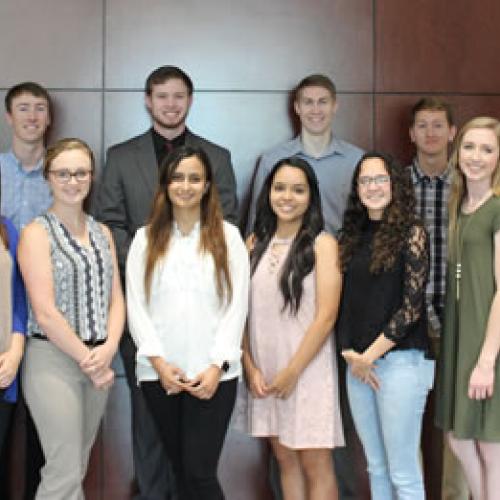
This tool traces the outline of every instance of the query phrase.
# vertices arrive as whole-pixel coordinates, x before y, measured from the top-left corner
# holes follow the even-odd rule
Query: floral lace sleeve
[[[420,319],[421,314],[425,314],[425,292],[429,269],[429,255],[427,234],[424,228],[418,224],[412,227],[407,244],[404,250],[404,263],[405,269],[403,289],[403,299],[401,307],[395,312],[383,330],[384,336],[396,343],[407,335],[408,330],[414,323]]]

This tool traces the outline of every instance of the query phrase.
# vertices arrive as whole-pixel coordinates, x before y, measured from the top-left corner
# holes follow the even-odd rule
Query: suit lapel
[[[152,136],[150,130],[140,137],[140,138],[137,144],[137,148],[135,152],[139,172],[152,195],[156,192],[158,181],[158,170],[157,159],[155,154]]]

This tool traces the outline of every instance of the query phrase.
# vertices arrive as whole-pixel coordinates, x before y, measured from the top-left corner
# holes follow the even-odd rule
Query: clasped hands
[[[380,388],[380,382],[374,371],[375,366],[373,362],[368,359],[364,353],[359,353],[351,349],[342,351],[342,355],[349,367],[353,376],[359,380],[369,385],[372,389],[377,390]]]
[[[212,398],[216,391],[220,381],[221,375],[221,369],[215,365],[211,365],[193,378],[189,379],[183,371],[172,363],[163,363],[160,371],[158,372],[161,384],[168,395],[174,395],[184,391],[201,400],[207,400]]]
[[[101,389],[107,389],[114,383],[114,372],[110,367],[115,351],[110,345],[105,343],[88,350],[90,351],[84,359],[80,361],[79,365],[81,369],[90,379],[96,388]]]
[[[267,384],[262,373],[258,368],[254,367],[247,373],[247,377],[249,388],[253,396],[257,398],[264,398],[272,394],[281,399],[287,399],[296,385],[299,374],[294,371],[291,367],[287,367],[279,371],[275,376],[271,383]]]

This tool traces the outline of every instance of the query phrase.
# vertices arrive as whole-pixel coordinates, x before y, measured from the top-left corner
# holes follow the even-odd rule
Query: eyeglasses
[[[376,186],[381,186],[388,183],[390,180],[390,176],[388,175],[378,175],[376,176],[363,176],[359,177],[357,181],[359,186],[367,187],[372,184]]]
[[[81,169],[72,172],[66,169],[59,170],[48,170],[54,177],[58,183],[65,184],[70,182],[71,178],[74,177],[77,182],[81,183],[85,182],[90,178],[91,174],[91,170],[87,170]]]

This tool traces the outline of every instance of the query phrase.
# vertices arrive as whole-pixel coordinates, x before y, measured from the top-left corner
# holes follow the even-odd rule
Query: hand
[[[215,365],[210,365],[208,368],[199,374],[193,379],[184,383],[183,386],[185,390],[195,397],[207,400],[212,398],[216,391],[220,381],[221,373],[221,369]]]
[[[184,372],[179,368],[176,365],[163,361],[158,369],[155,367],[159,376],[160,383],[168,395],[173,395],[177,394],[181,392],[185,389],[185,382],[186,377]]]
[[[9,387],[14,380],[16,376],[19,366],[21,357],[10,349],[0,354],[0,388],[3,389]]]
[[[109,368],[115,354],[117,348],[106,342],[103,344],[95,347],[89,350],[88,354],[80,363],[80,367],[84,373],[90,377],[92,374],[103,371],[105,368]]]
[[[287,367],[277,373],[270,385],[268,391],[275,394],[279,398],[284,399],[288,398],[295,387],[296,386],[299,374],[297,373],[289,367]]]
[[[370,361],[362,354],[361,354],[351,349],[342,352],[342,355],[348,364],[351,371],[352,375],[361,381],[371,386],[374,390],[378,390],[380,387],[380,382],[374,371],[374,364]]]
[[[269,396],[269,388],[266,383],[264,377],[262,373],[259,369],[254,367],[247,371],[247,381],[251,394],[256,398],[263,398]]]
[[[478,363],[473,370],[470,377],[468,391],[468,397],[471,399],[480,400],[492,397],[494,388],[494,365],[488,366],[480,366]]]
[[[93,383],[96,388],[104,390],[111,387],[114,381],[114,372],[111,368],[107,367],[102,370],[94,373],[89,377]]]

